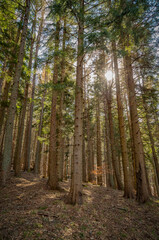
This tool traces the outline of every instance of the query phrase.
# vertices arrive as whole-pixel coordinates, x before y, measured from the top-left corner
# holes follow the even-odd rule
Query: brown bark
[[[126,109],[126,113],[128,122],[128,127],[130,138],[130,146],[129,146],[131,153],[130,169],[132,173],[131,175],[133,184],[133,187],[136,191],[136,175],[135,164],[134,149],[133,139],[132,134],[131,123],[130,114],[128,109],[128,105],[126,96],[124,96],[125,100]]]
[[[41,156],[42,144],[39,140],[38,138],[37,141],[36,149],[35,160],[35,173],[38,174],[40,173],[40,162]],[[46,93],[46,88],[43,93],[42,99],[41,102],[41,106],[40,119],[38,131],[38,137],[41,137],[42,131],[43,120],[44,110],[44,104],[45,98],[47,91]],[[48,70],[46,65],[45,70],[45,77],[44,82],[47,83],[48,79]]]
[[[26,125],[25,129],[25,133],[23,147],[23,154],[22,152],[23,160],[23,170],[26,171],[28,170],[28,164],[26,156],[27,152],[27,146],[28,136],[28,132],[29,118],[29,110],[27,106],[27,110],[26,114],[27,114],[26,118],[26,122],[25,126]]]
[[[6,64],[6,60],[5,60],[2,67],[0,78],[0,102],[1,100],[2,94],[2,90],[3,84],[5,73]]]
[[[4,122],[6,113],[6,109],[8,106],[8,96],[11,83],[11,81],[7,82],[9,81],[6,81],[5,84],[3,93],[1,101],[0,112],[0,136],[1,134],[3,135],[2,129],[5,124]]]
[[[107,185],[108,189],[110,187],[114,187],[113,175],[112,162],[111,150],[110,135],[110,130],[108,116],[108,110],[106,98],[104,96],[104,105],[105,121],[105,134],[107,150],[106,152],[107,158],[107,163],[106,161],[107,166],[106,179],[107,177],[106,183],[107,181]]]
[[[96,140],[97,146],[97,183],[98,185],[102,185],[102,162],[101,147],[101,133],[100,118],[100,109],[99,98],[99,94],[97,97],[96,111],[96,115],[97,123],[96,121],[97,127],[97,142]]]
[[[37,63],[39,51],[41,38],[44,22],[45,6],[44,4],[42,9],[41,16],[41,20],[38,32],[38,34],[36,42],[35,60],[34,65],[34,71],[32,84],[31,103],[30,108],[30,112],[28,120],[27,132],[26,137],[26,144],[24,157],[24,161],[26,162],[27,169],[29,172],[30,168],[30,157],[31,147],[32,129],[33,112],[34,106],[34,97],[35,93],[36,79]]]
[[[142,98],[143,100],[143,105],[145,112],[147,125],[148,133],[150,141],[152,152],[153,159],[153,163],[155,175],[157,179],[157,183],[158,183],[156,187],[158,190],[159,188],[159,167],[158,158],[156,153],[154,140],[151,129],[150,122],[149,118],[148,109],[147,103],[144,95],[146,94],[144,90],[144,86],[143,85],[143,89],[140,90],[143,90]]]
[[[143,147],[140,130],[139,121],[137,110],[137,106],[135,88],[135,83],[134,83],[132,67],[131,62],[131,58],[129,54],[126,54],[124,58],[124,62],[126,74],[128,90],[129,94],[128,93],[129,100],[129,104],[131,120],[131,125],[133,138],[134,148],[135,163],[136,173],[136,178],[137,192],[136,197],[138,202],[146,202],[149,198],[149,194],[147,182],[146,177],[146,171],[144,155]]]
[[[0,110],[0,136],[2,130],[3,124],[5,125],[4,123],[5,117],[7,110],[6,112],[8,105],[8,98],[10,87],[12,83],[12,82],[11,78],[10,81],[5,81],[5,84],[2,96],[0,97],[1,101]],[[12,56],[10,60],[10,62],[11,62],[9,66],[8,73],[9,77],[12,78],[14,74],[15,66],[16,68],[14,61],[14,57],[15,59],[19,56],[17,56],[18,52],[17,46],[12,49]],[[19,25],[18,30],[16,36],[15,43],[18,44],[20,39],[21,33],[21,28]],[[21,18],[21,22],[25,21],[24,20],[24,15],[22,14]],[[3,82],[5,74],[4,76],[4,74],[2,75],[3,79],[1,79],[1,82]],[[3,136],[5,134],[3,133],[2,133]]]
[[[67,180],[68,174],[68,167],[69,153],[69,139],[68,136],[65,142],[66,146],[65,144],[65,153],[64,168],[64,179]]]
[[[86,120],[87,136],[87,142],[88,140],[87,147],[87,154],[88,156],[87,165],[88,181],[91,182],[93,181],[93,163],[92,148],[92,141],[91,136],[90,125],[90,121],[89,106],[89,100],[88,102],[88,107],[86,109]]]
[[[6,180],[8,176],[8,173],[11,160],[12,142],[12,138],[14,121],[16,109],[16,103],[18,91],[18,87],[21,74],[23,61],[25,44],[27,32],[28,23],[30,8],[30,0],[26,0],[25,14],[24,21],[23,29],[22,34],[21,40],[20,47],[17,64],[13,81],[13,85],[12,90],[10,104],[8,111],[7,121],[6,126],[5,137],[4,144],[3,161],[2,165],[3,183],[4,185],[6,182]]]
[[[14,124],[13,133],[12,148],[12,152],[11,157],[12,155],[11,160],[11,166],[13,162],[13,170],[15,166],[14,163],[14,158],[13,157],[15,152],[16,146],[17,135],[18,131],[17,132],[18,128],[18,127],[20,119],[20,113],[18,118],[18,114],[16,114]]]
[[[85,128],[83,128],[83,136],[82,151],[82,180],[83,182],[87,182],[87,177],[86,168],[87,170],[86,163],[86,157],[85,150],[86,152],[85,140],[84,136],[85,130]],[[84,123],[83,124],[84,126]]]
[[[48,158],[48,145],[44,145],[43,161],[43,178],[46,178],[47,176],[47,172]]]
[[[60,181],[64,180],[63,179],[63,164],[64,166],[63,143],[64,139],[63,138],[63,124],[64,126],[63,118],[64,100],[64,90],[62,90],[62,92],[60,94],[60,101],[59,118],[59,127],[58,144],[58,157],[57,155],[58,161],[58,176]],[[65,76],[65,68],[66,63],[65,56],[66,34],[66,17],[64,18],[63,35],[63,40],[62,47],[63,55],[61,63],[61,83],[63,84]]]
[[[57,159],[57,138],[58,140],[57,131],[57,121],[56,117],[57,109],[57,91],[53,88],[52,94],[52,98],[51,117],[51,121],[50,136],[49,155],[49,176],[48,185],[49,185],[51,189],[58,189],[58,178]],[[58,73],[59,55],[58,57],[57,53],[54,58],[54,65],[53,82],[54,86],[56,86],[58,79]],[[59,46],[60,38],[59,40],[60,28],[60,21],[57,21],[56,25],[55,40],[55,48],[56,54],[58,50],[59,50]]]
[[[34,42],[35,40],[33,36],[35,30],[36,22],[36,14],[35,12],[35,17],[32,28],[32,32],[31,37],[32,35],[31,43],[30,54],[28,67],[29,73],[27,77],[26,78],[25,83],[25,87],[24,100],[23,100],[21,116],[19,123],[18,130],[18,135],[17,139],[15,152],[14,157],[15,168],[14,166],[15,173],[15,176],[19,176],[20,175],[21,165],[21,160],[22,146],[23,138],[24,126],[26,111],[28,98],[28,94],[30,78],[31,70],[32,66],[33,50]]]
[[[86,126],[86,85],[85,70],[85,66],[84,69],[83,84],[83,132],[82,153],[83,157],[82,155],[82,180],[83,182],[87,182],[87,166],[86,151],[86,142],[85,138]]]
[[[84,0],[80,0],[80,9],[78,27],[78,44],[77,61],[76,80],[75,101],[75,123],[74,140],[73,161],[73,177],[71,181],[71,186],[70,190],[69,199],[72,204],[82,204],[82,152],[83,130],[83,44],[84,22]]]
[[[112,43],[113,57],[115,73],[116,91],[117,100],[118,112],[119,129],[120,133],[120,140],[122,155],[122,161],[124,177],[124,197],[129,198],[133,198],[133,192],[132,185],[130,177],[129,166],[128,154],[127,147],[127,142],[125,130],[124,116],[123,113],[123,106],[122,102],[120,86],[119,77],[118,63],[116,51],[116,44],[114,40]]]
[[[110,138],[111,146],[112,158],[112,162],[115,176],[117,184],[117,188],[120,190],[124,189],[123,188],[121,180],[121,177],[119,171],[119,167],[118,167],[119,165],[117,161],[117,159],[115,147],[114,130],[112,114],[112,95],[111,90],[112,92],[111,86],[109,86],[109,92],[107,89],[107,97],[108,113],[109,122],[110,132]]]

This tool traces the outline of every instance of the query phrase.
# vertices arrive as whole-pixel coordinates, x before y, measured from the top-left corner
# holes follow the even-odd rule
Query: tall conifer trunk
[[[133,187],[136,191],[136,172],[135,167],[136,169],[135,164],[134,150],[134,146],[132,134],[131,123],[130,114],[128,108],[128,104],[126,96],[124,96],[125,100],[126,109],[126,113],[128,122],[128,127],[130,136],[130,140],[131,156],[131,163],[130,167],[132,174],[131,174],[133,185]]]
[[[30,170],[30,159],[31,147],[32,129],[33,114],[34,106],[34,100],[35,92],[36,80],[37,64],[39,51],[41,38],[43,28],[44,20],[45,9],[45,5],[44,3],[43,8],[41,14],[41,20],[38,32],[36,43],[35,59],[34,64],[34,72],[33,76],[32,87],[31,100],[30,111],[28,119],[26,139],[26,144],[24,156],[24,160],[26,164],[27,168],[27,170]]]
[[[108,115],[110,131],[110,138],[111,146],[112,158],[112,162],[115,176],[117,184],[117,188],[120,190],[124,189],[123,188],[122,181],[121,183],[121,178],[119,170],[119,165],[117,161],[117,159],[115,147],[114,130],[113,120],[112,115],[112,86],[109,86],[109,90],[107,90],[107,99],[108,111]]]
[[[37,140],[36,148],[35,161],[35,173],[38,174],[40,173],[40,164],[41,156],[42,144],[38,138]],[[38,137],[41,137],[43,124],[44,107],[44,103],[46,94],[46,88],[43,93],[42,99],[41,102],[40,120],[39,124],[38,133]],[[44,83],[47,83],[48,77],[48,70],[46,65],[45,70]]]
[[[64,180],[63,179],[63,167],[64,163],[63,152],[63,140],[64,142],[63,135],[63,126],[64,128],[63,118],[64,100],[64,90],[62,90],[62,92],[60,94],[60,99],[59,116],[59,126],[58,143],[58,157],[57,155],[58,161],[58,176],[60,181]],[[65,54],[66,46],[65,48],[66,42],[66,17],[64,17],[63,34],[62,44],[62,48],[63,54],[61,64],[61,84],[63,84],[64,83],[66,63],[66,58]]]
[[[2,67],[1,71],[0,80],[0,100],[1,102],[2,93],[2,89],[4,80],[5,72],[6,64],[6,60],[5,60]]]
[[[105,131],[106,145],[107,149],[106,153],[107,157],[107,169],[106,176],[107,180],[106,183],[107,181],[107,185],[108,189],[110,187],[114,187],[113,175],[112,162],[111,150],[110,135],[110,130],[108,116],[108,108],[106,98],[104,95],[104,107],[105,123]]]
[[[82,158],[82,178],[83,182],[87,182],[87,164],[86,149],[85,133],[86,131],[86,83],[85,70],[85,66],[83,70],[83,76],[84,74],[83,79],[83,140],[82,147],[83,145],[82,153],[83,157]]]
[[[49,174],[48,184],[52,190],[58,189],[58,177],[57,158],[57,121],[56,117],[57,111],[57,89],[56,91],[53,87],[52,95],[52,99],[51,118],[51,123],[50,136],[49,155],[49,167],[48,176]],[[56,86],[58,79],[58,72],[59,58],[58,54],[60,39],[59,40],[60,28],[60,20],[58,20],[56,24],[55,41],[55,51],[56,53],[54,59],[53,81],[54,87]]]
[[[71,185],[69,197],[69,201],[73,204],[82,204],[82,152],[83,130],[83,78],[83,44],[84,22],[84,0],[80,0],[80,9],[78,25],[78,46],[77,59],[76,80],[75,101],[75,122],[74,139],[73,160],[73,176],[71,181]]]
[[[9,81],[6,81],[5,84],[3,93],[1,98],[0,113],[0,135],[3,135],[4,130],[6,129],[4,127],[5,123],[5,118],[7,110],[6,107],[8,104],[8,100],[9,90],[11,85],[11,81],[7,82]],[[2,131],[3,128],[3,132]]]
[[[97,127],[97,183],[98,185],[102,185],[102,162],[101,147],[101,128],[100,124],[101,126],[100,121],[100,108],[99,97],[99,93],[97,97],[96,111]]]
[[[28,97],[29,86],[30,80],[31,70],[32,66],[33,52],[34,43],[35,39],[33,36],[35,30],[36,22],[36,12],[35,14],[35,18],[33,22],[31,37],[31,43],[30,54],[28,67],[29,73],[26,77],[25,86],[25,90],[23,103],[22,108],[21,117],[19,122],[18,131],[16,146],[15,150],[14,159],[15,166],[14,168],[15,172],[15,176],[19,176],[20,175],[21,165],[21,161],[22,145],[23,139],[24,125],[26,112]]]
[[[148,186],[146,178],[146,171],[144,155],[142,139],[141,138],[141,134],[140,130],[139,121],[137,110],[137,106],[135,88],[135,83],[134,83],[132,67],[131,62],[131,56],[127,53],[124,58],[124,65],[126,73],[127,79],[128,92],[130,113],[131,119],[131,124],[132,132],[134,147],[135,167],[136,173],[136,183],[137,191],[136,195],[137,201],[142,203],[147,201],[149,199],[149,195]]]
[[[12,144],[12,138],[14,121],[16,110],[16,105],[18,90],[19,82],[21,75],[23,60],[25,49],[24,51],[25,45],[27,32],[28,22],[30,10],[30,0],[26,0],[25,14],[22,35],[21,39],[19,52],[17,65],[16,66],[15,75],[14,75],[12,91],[11,95],[10,106],[9,106],[7,119],[5,135],[4,146],[3,158],[2,167],[2,176],[3,174],[2,180],[3,184],[5,184],[7,178],[11,160]]]
[[[3,93],[1,97],[0,96],[1,101],[0,110],[0,136],[1,134],[2,128],[4,124],[5,117],[7,110],[6,112],[7,105],[9,94],[10,87],[12,82],[10,78],[10,81],[5,81],[5,84]],[[17,46],[12,49],[12,55],[10,61],[10,63],[8,71],[8,75],[12,78],[14,76],[14,72],[16,65],[14,62],[14,58],[17,57],[18,57],[18,50]],[[18,44],[21,36],[21,26],[19,26],[18,29],[16,36],[15,43]],[[24,21],[24,14],[22,14],[20,23],[21,22],[22,24]],[[2,135],[4,134],[3,132]],[[2,79],[1,81],[3,81]],[[4,75],[3,76],[4,78]],[[5,131],[5,128],[4,129]]]
[[[90,125],[91,123],[89,109],[89,99],[87,99],[88,103],[88,106],[86,108],[86,120],[87,136],[87,142],[88,140],[87,147],[87,154],[88,156],[87,165],[88,181],[91,182],[93,181],[93,161],[92,150],[92,146],[93,142],[92,144],[91,133]]]
[[[142,96],[143,101],[143,105],[145,112],[147,125],[148,133],[151,145],[153,159],[153,163],[155,175],[156,179],[157,177],[157,182],[156,187],[158,194],[159,192],[159,166],[158,159],[155,148],[155,144],[151,129],[149,116],[147,103],[145,97],[146,91],[144,89],[144,85],[143,83],[143,88],[140,90],[143,91]]]
[[[119,77],[118,63],[116,51],[116,44],[114,40],[112,43],[112,45],[113,57],[115,73],[116,91],[117,100],[118,112],[119,129],[120,133],[120,141],[122,154],[122,158],[124,178],[124,197],[131,198],[133,197],[133,192],[132,185],[130,177],[129,168],[129,164],[127,146],[127,142],[126,138],[125,127],[123,111],[123,106],[122,102],[120,86]]]

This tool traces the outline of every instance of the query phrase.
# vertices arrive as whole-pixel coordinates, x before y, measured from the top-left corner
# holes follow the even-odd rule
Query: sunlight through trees
[[[83,186],[84,182],[115,189],[122,190],[124,198],[134,198],[141,203],[148,201],[151,197],[159,197],[159,138],[158,95],[159,87],[157,31],[158,27],[158,1],[130,1],[124,0],[108,1],[82,0],[78,1],[72,0],[15,0],[17,1],[3,0],[0,4],[0,118],[0,186],[6,186],[13,170],[15,177],[21,176],[22,171],[34,172],[36,176],[46,178],[48,188],[52,190],[60,190],[60,182],[70,180],[70,189],[66,199],[68,203],[81,205],[83,201]]]

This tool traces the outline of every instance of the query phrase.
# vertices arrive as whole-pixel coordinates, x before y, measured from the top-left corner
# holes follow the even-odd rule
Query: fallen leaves
[[[32,173],[23,173],[21,178],[13,178],[4,189],[0,197],[0,206],[1,210],[0,219],[0,239],[7,240],[7,239],[24,240],[52,239],[59,240],[78,240],[82,239],[87,240],[116,240],[120,239],[133,240],[145,240],[147,239],[158,240],[159,232],[159,208],[157,200],[147,204],[139,205],[133,200],[129,200],[122,197],[123,193],[120,191],[108,189],[104,187],[95,186],[89,183],[84,185],[83,191],[84,203],[82,206],[74,206],[63,203],[66,195],[67,195],[69,188],[69,182],[64,182],[60,184],[63,191],[51,191],[46,188],[46,180],[44,179],[35,178]]]

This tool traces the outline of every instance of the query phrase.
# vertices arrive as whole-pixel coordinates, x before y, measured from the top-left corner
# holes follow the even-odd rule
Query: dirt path
[[[21,178],[12,178],[6,187],[0,190],[0,240],[24,239],[33,240],[31,239],[39,240],[53,239],[58,240],[66,239],[74,240],[78,239],[107,240],[129,239],[134,240],[142,240],[150,239],[159,240],[159,200],[151,201],[143,205],[140,205],[133,200],[124,199],[122,196],[122,192],[114,190],[107,190],[106,188],[89,184],[84,185],[84,203],[81,207],[77,206],[66,205],[63,201],[68,190],[68,182],[61,183],[61,186],[64,190],[60,192],[56,191],[51,191],[46,188],[46,180],[37,178],[31,173],[23,173]]]

